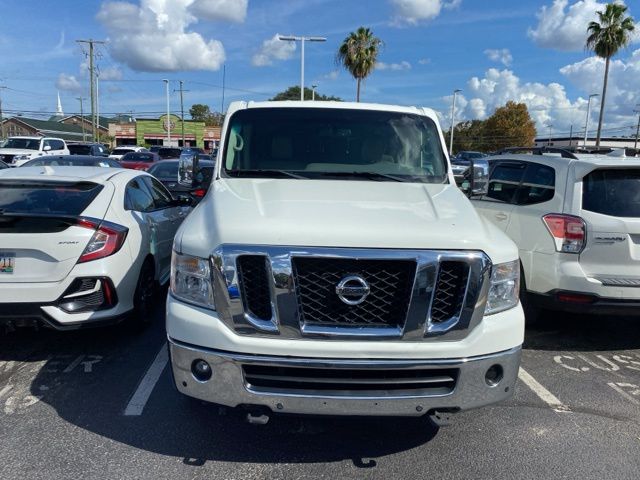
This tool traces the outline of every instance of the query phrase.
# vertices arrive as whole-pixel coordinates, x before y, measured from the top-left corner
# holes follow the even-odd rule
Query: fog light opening
[[[501,381],[503,379],[504,373],[503,369],[501,365],[495,364],[488,369],[485,375],[485,381],[490,387],[494,387],[498,385]]]
[[[212,370],[210,365],[205,361],[201,359],[197,359],[192,362],[191,369],[192,374],[197,381],[201,382],[205,382],[212,378]]]

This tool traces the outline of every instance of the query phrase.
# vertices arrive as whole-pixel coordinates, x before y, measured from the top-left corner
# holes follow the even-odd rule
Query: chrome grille
[[[445,322],[460,315],[467,287],[469,269],[469,265],[463,262],[443,261],[440,265],[436,287],[431,307],[431,313],[430,318],[432,323],[440,323]]]
[[[324,368],[290,367],[263,365],[243,365],[243,372],[247,388],[253,391],[262,393],[313,394],[321,394],[327,396],[354,396],[387,397],[391,391],[394,396],[430,396],[451,394],[455,387],[459,370],[450,368],[390,369],[369,368],[365,369],[347,368]]]
[[[244,255],[237,258],[237,265],[240,282],[242,297],[247,313],[260,320],[270,320],[272,317],[272,312],[269,287],[270,284],[268,279],[266,257],[261,255]]]
[[[403,327],[405,320],[415,274],[416,265],[414,261],[406,260],[370,260],[323,258],[293,258],[292,263],[301,321],[306,325],[324,325],[358,327]],[[336,292],[336,286],[347,276],[359,276],[369,284],[370,292],[363,302],[354,306],[343,302]]]

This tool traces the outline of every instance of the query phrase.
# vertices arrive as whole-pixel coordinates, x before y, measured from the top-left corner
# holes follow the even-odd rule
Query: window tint
[[[156,177],[161,178],[169,178],[173,179],[177,181],[178,175],[178,162],[161,162],[157,163],[148,170],[149,173]]]
[[[490,174],[489,183],[489,191],[485,198],[489,198],[495,200],[507,203],[513,203],[515,195],[523,176],[525,168],[525,164],[518,162],[497,162],[493,167]]]
[[[68,148],[71,154],[74,155],[85,155],[90,154],[90,147],[91,146],[87,145],[75,144],[77,145],[69,145]]]
[[[64,150],[64,146],[65,146],[64,142],[60,140],[50,140],[50,143],[52,150]]]
[[[622,217],[640,217],[640,169],[599,169],[592,172],[583,179],[583,196],[582,201],[583,209],[601,214]]]
[[[103,188],[102,186],[91,182],[50,182],[19,180],[1,180],[0,185],[0,208],[6,215],[12,212],[37,214],[78,215],[85,210]]]
[[[161,209],[169,207],[173,205],[173,199],[171,195],[161,183],[155,179],[149,176],[144,176],[143,180],[151,193],[155,205],[155,209]]]
[[[533,163],[529,163],[525,171],[523,180],[516,197],[516,203],[520,205],[529,205],[539,203],[546,202],[552,199],[554,195],[555,179],[555,169],[544,165]]]
[[[126,193],[126,208],[132,210],[143,212],[153,211],[154,207],[154,203],[150,194],[144,185],[141,178],[139,177],[130,182],[127,186]]]

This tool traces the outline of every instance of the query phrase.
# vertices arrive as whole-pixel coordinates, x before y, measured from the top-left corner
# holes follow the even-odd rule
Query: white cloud
[[[410,63],[406,61],[402,61],[398,63],[392,63],[376,62],[375,67],[376,70],[384,70],[399,71],[403,71],[410,70],[412,67]]]
[[[216,21],[219,20],[240,23],[244,22],[247,12],[248,0],[195,0],[190,7],[191,12],[200,19]]]
[[[332,80],[336,80],[338,77],[340,73],[340,71],[338,70],[334,70],[328,73],[323,76],[324,79]]]
[[[60,73],[56,81],[55,85],[58,90],[61,90],[76,93],[82,91],[82,87],[76,77],[72,75],[68,75],[64,73]]]
[[[552,5],[541,7],[537,14],[538,24],[535,28],[529,28],[528,35],[538,46],[564,51],[579,51],[584,50],[587,34],[588,22],[597,20],[596,11],[604,11],[606,5],[595,0],[581,0],[569,5],[569,0],[554,0]],[[640,32],[635,32],[633,42],[640,40]],[[636,30],[640,27],[638,22]]]
[[[509,49],[505,48],[501,49],[487,49],[483,52],[490,60],[495,62],[499,62],[506,66],[508,66],[512,63],[513,59],[512,55]]]
[[[552,123],[554,132],[568,135],[572,124],[574,135],[579,135],[584,126],[589,93],[601,93],[604,61],[596,57],[591,57],[584,60],[561,68],[559,72],[583,93],[573,100],[568,97],[564,86],[558,83],[523,82],[512,70],[491,68],[481,77],[472,77],[456,100],[456,121],[487,118],[498,108],[510,100],[526,104],[540,134],[548,134],[548,128],[544,126]],[[631,135],[631,126],[638,120],[632,111],[640,96],[640,52],[639,48],[624,60],[618,59],[611,62],[603,133],[614,135]],[[451,121],[450,108],[452,96],[442,97],[448,108],[444,109],[442,116],[445,124]],[[595,128],[599,104],[592,104],[591,128]]]
[[[459,7],[462,0],[390,0],[394,8],[394,24],[399,25],[407,24],[410,25],[416,25],[422,21],[430,20],[436,18],[440,13],[442,9],[453,9]]]
[[[100,81],[118,80],[121,80],[123,75],[122,71],[116,66],[111,66],[113,67],[109,67],[102,69],[98,69]]]
[[[260,50],[254,54],[251,61],[252,65],[260,67],[272,65],[274,60],[286,60],[292,57],[296,49],[296,42],[284,41],[278,39],[280,34],[276,34],[271,38],[263,41]]]
[[[432,61],[428,58],[423,58],[418,60],[418,64],[422,65],[426,65],[430,63]]]
[[[103,24],[110,36],[108,47],[113,58],[127,65],[133,70],[142,71],[218,70],[226,58],[222,43],[217,40],[206,40],[200,34],[187,30],[191,25],[198,21],[198,17],[193,13],[194,0],[140,0],[140,6],[131,3],[120,1],[104,2],[96,18]],[[198,2],[198,9],[204,9],[210,13],[204,17],[210,19],[223,19],[226,13],[215,17],[210,9],[211,2]],[[221,2],[226,4],[235,2]]]

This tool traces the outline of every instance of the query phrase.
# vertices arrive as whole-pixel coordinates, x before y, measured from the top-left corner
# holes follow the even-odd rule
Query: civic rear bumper
[[[450,411],[471,409],[502,401],[513,394],[520,363],[521,347],[489,355],[465,358],[429,360],[410,359],[402,360],[310,358],[238,354],[201,348],[168,338],[174,379],[178,390],[186,395],[210,402],[231,407],[241,406],[264,407],[279,413],[326,415],[385,416],[421,416],[435,410],[445,410]],[[291,368],[323,370],[330,378],[333,371],[357,370],[374,371],[423,369],[436,375],[441,372],[455,372],[456,381],[451,391],[443,394],[441,390],[433,394],[421,392],[400,394],[390,390],[382,393],[370,394],[355,390],[345,390],[338,393],[328,393],[324,391],[294,390],[282,387],[271,388],[266,391],[248,383],[244,370],[246,366],[271,368],[275,371]],[[204,360],[211,366],[212,377],[206,381],[198,381],[192,373],[192,366],[195,360]],[[487,370],[498,364],[503,372],[499,382],[488,383],[486,378]]]

